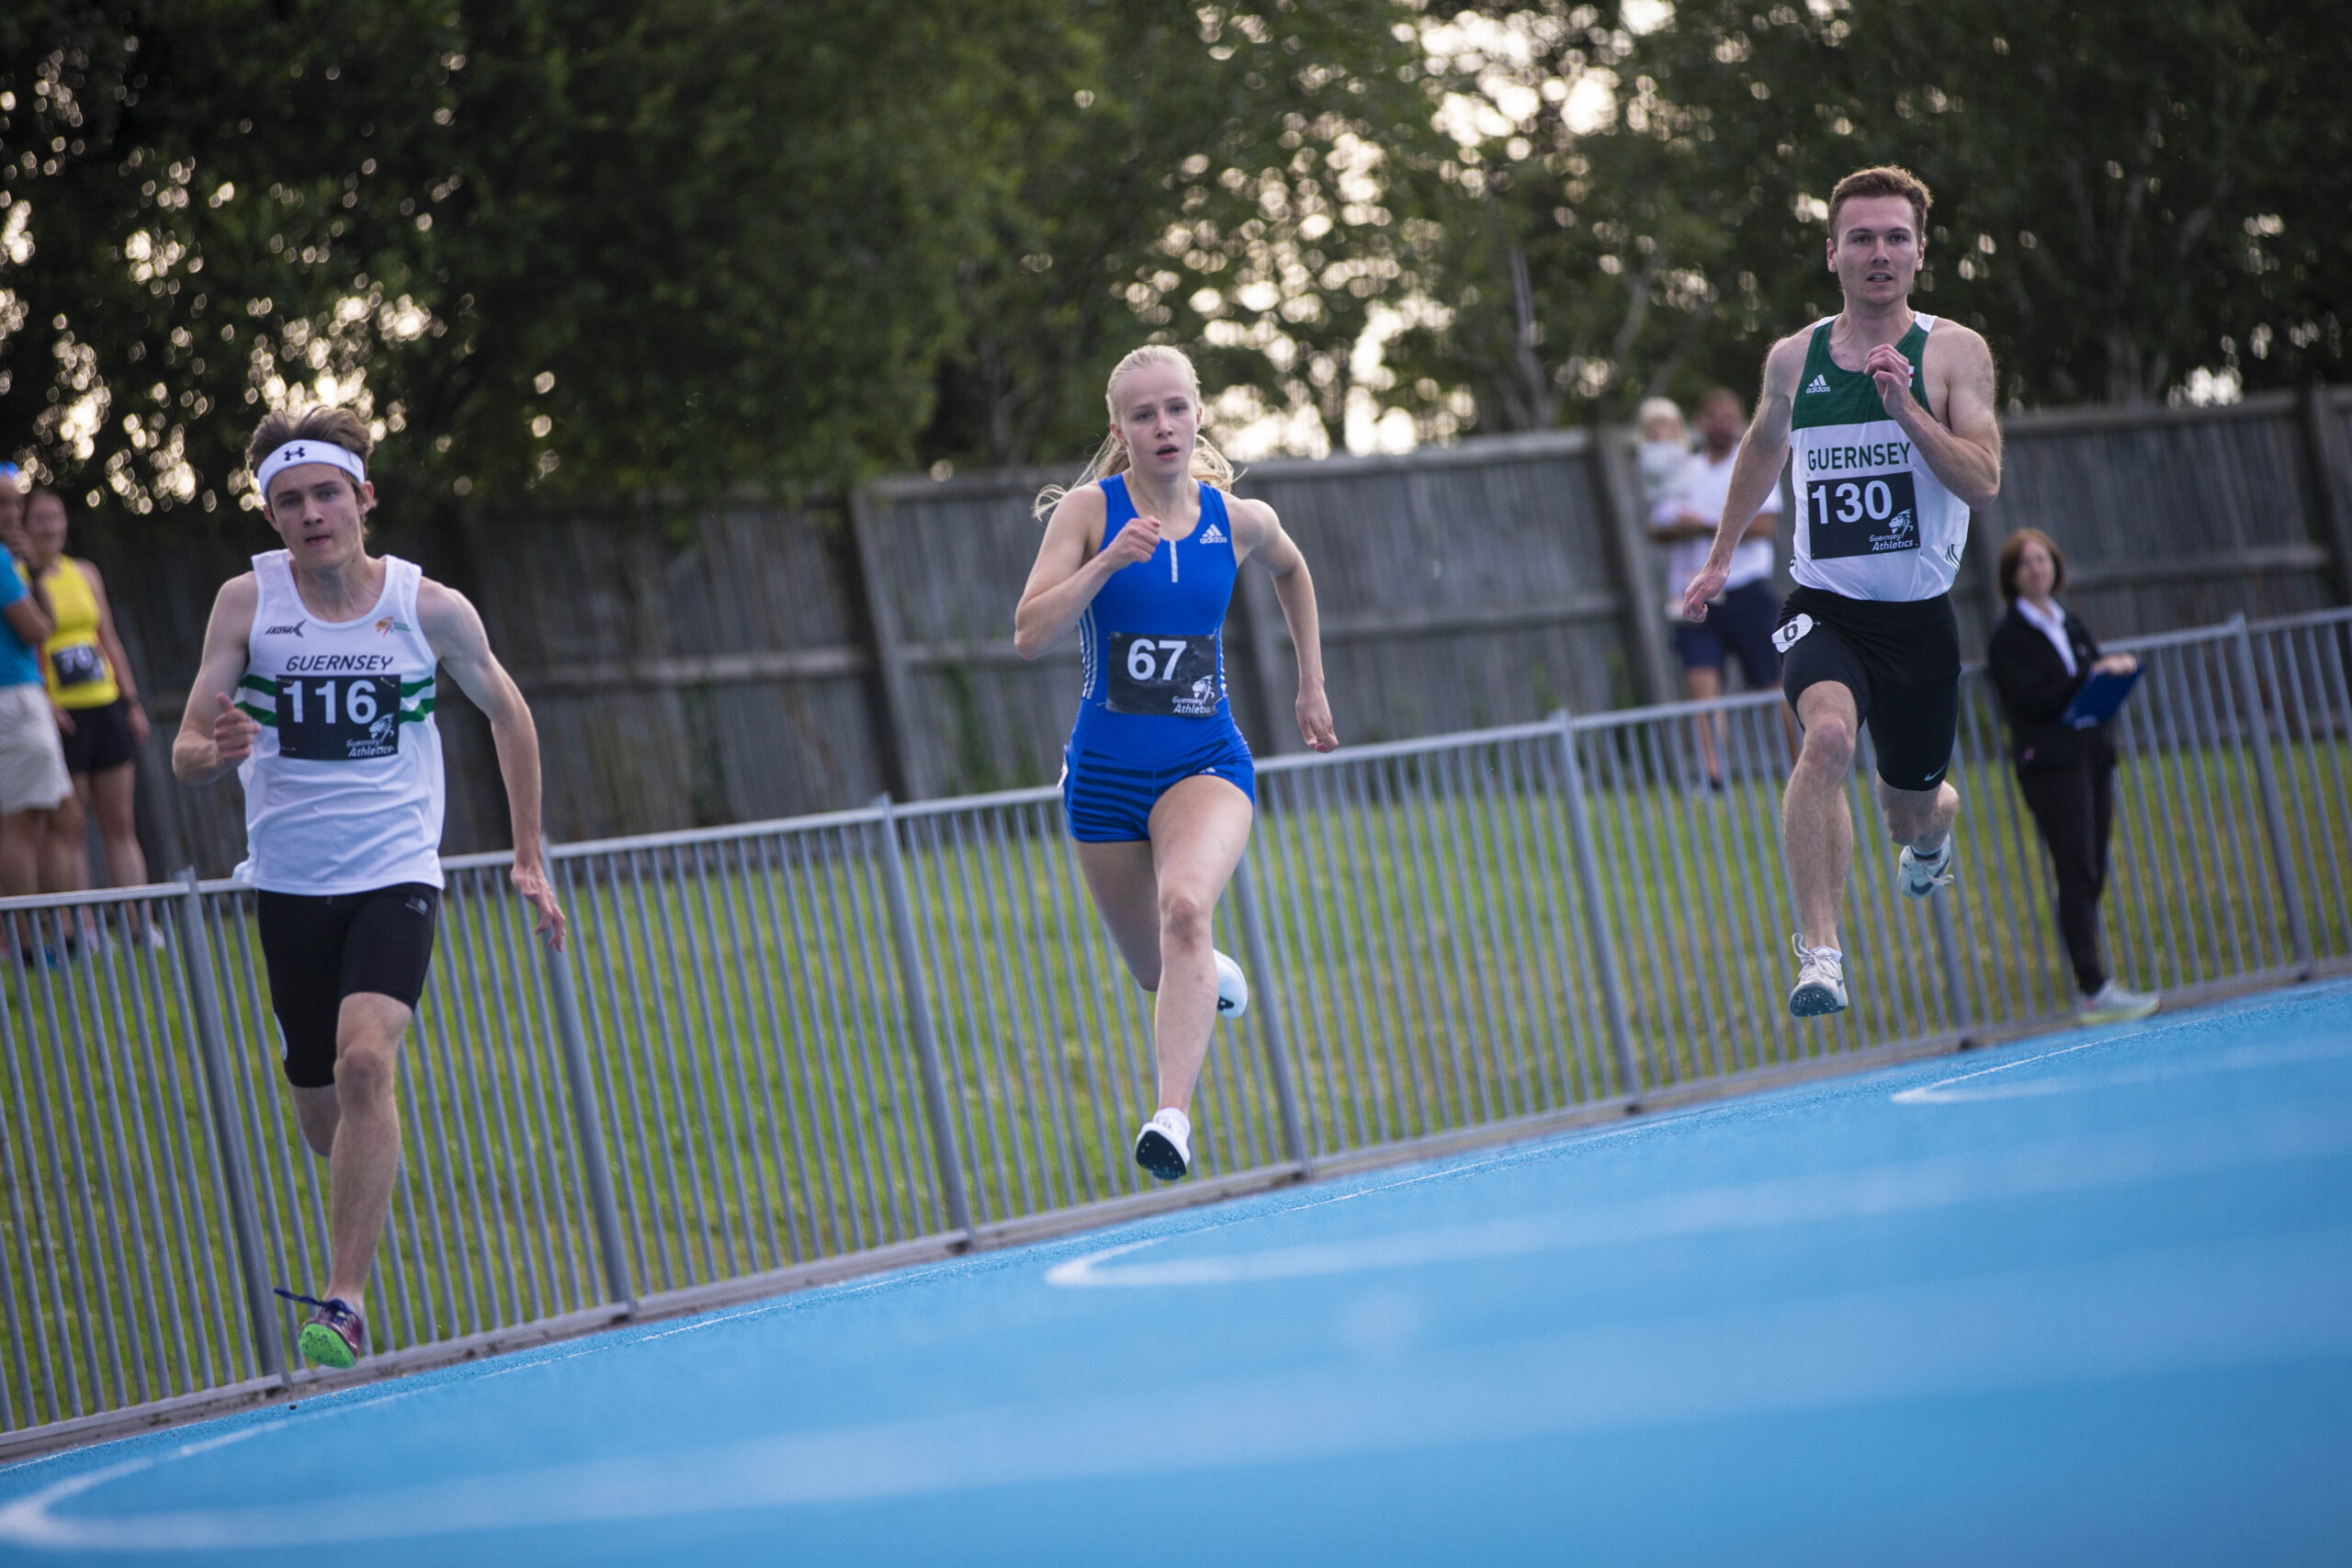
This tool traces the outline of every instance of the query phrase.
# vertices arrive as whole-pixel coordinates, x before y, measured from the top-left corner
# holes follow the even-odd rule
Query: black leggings
[[[2057,770],[2019,775],[2018,784],[2052,859],[2057,888],[2057,921],[2081,992],[2088,996],[2102,987],[2108,978],[2099,957],[2098,907],[2107,878],[2113,811],[2113,769],[2086,760]]]

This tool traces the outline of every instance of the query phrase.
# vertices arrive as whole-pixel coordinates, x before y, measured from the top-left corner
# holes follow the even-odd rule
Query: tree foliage
[[[933,0],[22,0],[0,12],[0,452],[138,511],[237,503],[242,440],[261,406],[319,398],[360,407],[387,437],[378,468],[409,494],[579,497],[820,483],[910,464],[1075,461],[1101,432],[1102,372],[1148,334],[1193,348],[1228,420],[1288,414],[1295,446],[1388,408],[1431,434],[1620,414],[1642,390],[1750,380],[1766,340],[1835,305],[1820,256],[1822,197],[1849,168],[1890,160],[1918,170],[1939,196],[1921,303],[1986,331],[2018,401],[2163,398],[2200,367],[2260,387],[2343,372],[2352,273],[2352,117],[2336,87],[2352,70],[2352,34],[2291,0],[2203,0],[2188,5],[1686,0],[1676,8],[1535,0],[1436,13],[1419,0],[1266,0],[1254,7],[1136,0],[1009,0],[978,10]]]
[[[1920,306],[1973,324],[1993,341],[2012,402],[2160,400],[2199,367],[2237,374],[2249,388],[2343,374],[2352,270],[2346,146],[2352,126],[2338,85],[2352,64],[2352,38],[2320,8],[2280,0],[2220,0],[2153,8],[2125,0],[1765,4],[1760,0],[1682,0],[1663,26],[1637,34],[1615,6],[1555,4],[1485,10],[1482,18],[1526,44],[1524,59],[1476,56],[1446,62],[1455,90],[1484,104],[1541,103],[1465,148],[1459,207],[1480,220],[1449,225],[1459,314],[1398,347],[1430,376],[1471,384],[1490,427],[1541,423],[1716,379],[1749,385],[1767,342],[1838,305],[1823,256],[1825,197],[1843,173],[1891,162],[1919,173],[1937,197]],[[1614,101],[1589,134],[1572,134],[1561,111],[1577,83],[1606,86]]]

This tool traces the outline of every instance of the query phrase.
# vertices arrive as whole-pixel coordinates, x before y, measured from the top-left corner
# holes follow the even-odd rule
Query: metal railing
[[[406,1151],[369,1309],[375,1349],[401,1356],[528,1328],[553,1332],[992,1238],[1147,1188],[1126,1148],[1152,1087],[1148,1001],[1121,969],[1078,874],[1051,788],[552,850],[576,941],[561,957],[537,945],[498,855],[450,859],[440,942],[399,1081]],[[1773,693],[1262,761],[1255,839],[1216,928],[1253,976],[1253,1008],[1220,1032],[1196,1109],[1200,1179],[1241,1183],[1433,1134],[1638,1101],[1669,1088],[1873,1046],[2010,1030],[2065,1015],[2073,989],[2053,934],[2047,862],[2015,791],[1984,682],[1970,678],[1954,778],[1962,793],[1959,884],[1924,907],[1898,897],[1860,765],[1853,787],[1859,857],[1845,927],[1853,1010],[1822,1021],[1785,1016],[1790,911],[1776,819],[1792,737]],[[188,877],[179,885],[0,903],[0,934],[37,956],[0,986],[1,1429],[29,1439],[106,1413],[217,1400],[288,1379],[291,1317],[267,1287],[313,1284],[326,1256],[324,1164],[305,1151],[282,1089],[249,890]],[[2115,868],[2103,912],[2109,955],[2127,983],[2166,988],[2307,976],[2352,956],[2352,611],[2141,639],[2146,678],[2122,716]],[[1724,788],[1707,788],[1697,751],[1699,724],[1719,724]]]

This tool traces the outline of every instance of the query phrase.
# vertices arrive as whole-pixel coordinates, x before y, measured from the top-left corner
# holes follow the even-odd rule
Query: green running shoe
[[[301,1328],[299,1342],[300,1351],[308,1360],[343,1371],[355,1365],[365,1346],[366,1329],[362,1314],[338,1297],[323,1301],[275,1287],[277,1295],[315,1308]]]

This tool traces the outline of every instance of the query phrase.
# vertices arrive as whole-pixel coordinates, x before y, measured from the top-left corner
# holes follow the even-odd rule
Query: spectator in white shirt
[[[1653,505],[1650,515],[1651,536],[1668,547],[1668,581],[1686,697],[1702,701],[1722,694],[1727,653],[1737,657],[1748,690],[1768,690],[1780,682],[1780,660],[1771,639],[1777,608],[1773,601],[1774,533],[1782,507],[1777,488],[1767,499],[1736,550],[1724,594],[1711,604],[1706,621],[1692,623],[1679,618],[1684,588],[1704,565],[1723,510],[1747,416],[1739,395],[1729,388],[1718,387],[1702,395],[1696,413],[1701,449],[1686,458],[1681,479]],[[1710,789],[1723,790],[1722,715],[1697,727],[1701,754]]]

